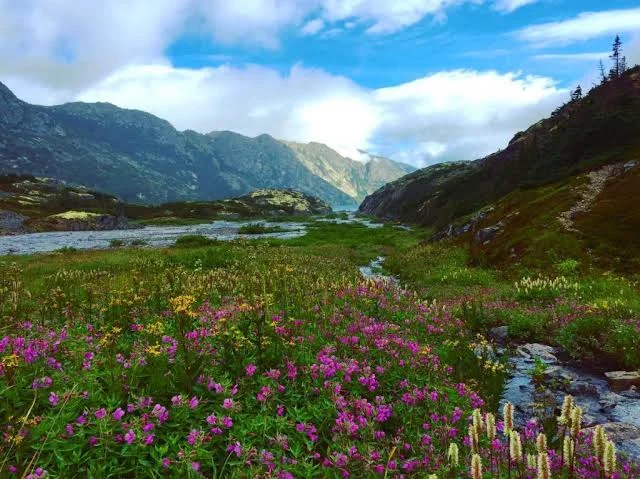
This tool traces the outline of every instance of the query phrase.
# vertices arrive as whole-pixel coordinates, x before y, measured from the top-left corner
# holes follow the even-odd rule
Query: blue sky
[[[346,156],[361,159],[357,149],[365,149],[420,166],[444,160],[475,159],[505,145],[513,134],[550,113],[579,82],[586,89],[597,77],[598,57],[606,61],[613,35],[620,33],[630,63],[640,63],[640,7],[636,0],[297,0],[112,0],[98,3],[73,0],[0,0],[0,79],[28,102],[50,104],[71,101],[108,101],[127,108],[143,109],[169,120],[178,128],[204,132],[227,129],[254,136],[265,132],[284,140],[325,142]]]
[[[238,65],[253,63],[269,66],[284,73],[295,63],[302,62],[305,66],[321,68],[333,74],[347,76],[364,87],[377,88],[403,83],[428,74],[449,69],[496,69],[502,71],[522,70],[528,73],[552,76],[565,85],[571,85],[594,65],[592,60],[578,60],[566,61],[536,58],[546,52],[574,54],[586,52],[595,53],[608,53],[612,35],[605,35],[565,45],[539,47],[518,41],[516,32],[530,25],[561,21],[585,12],[611,10],[638,7],[637,0],[542,0],[524,6],[512,12],[496,11],[491,4],[464,4],[447,10],[445,19],[426,17],[414,25],[389,35],[374,36],[366,34],[368,23],[346,28],[350,20],[326,27],[314,35],[301,35],[298,28],[293,27],[283,30],[278,47],[266,48],[261,44],[243,43],[232,45],[217,42],[204,32],[188,32],[167,47],[167,54],[175,66],[198,68],[228,63]],[[622,31],[621,36],[630,41],[632,34]]]

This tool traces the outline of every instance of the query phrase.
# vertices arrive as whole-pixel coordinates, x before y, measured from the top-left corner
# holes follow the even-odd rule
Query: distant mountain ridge
[[[71,103],[49,107],[32,105],[20,100],[0,82],[0,173],[16,173],[55,178],[115,195],[126,202],[155,203],[188,200],[214,200],[238,196],[262,188],[291,188],[319,198],[333,205],[355,207],[362,198],[344,191],[327,178],[310,170],[289,146],[267,135],[251,138],[229,131],[215,132],[205,135],[189,130],[180,133],[168,122],[143,111],[123,109],[108,103]],[[390,168],[386,182],[401,176],[401,170]],[[375,190],[365,185],[360,191]],[[327,147],[327,157],[335,152]],[[351,160],[335,158],[336,162]],[[347,181],[359,183],[359,178]]]
[[[416,170],[412,166],[397,162],[381,156],[370,155],[370,161],[366,162],[357,161],[342,156],[334,150],[323,144],[314,142],[304,144],[293,142],[283,141],[295,154],[298,160],[313,173],[329,182],[348,195],[361,201],[368,195],[390,181],[389,177],[395,179]]]

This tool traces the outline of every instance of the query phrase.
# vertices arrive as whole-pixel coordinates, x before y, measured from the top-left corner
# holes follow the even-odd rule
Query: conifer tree
[[[608,79],[606,74],[605,73],[604,65],[603,64],[602,60],[600,60],[599,63],[599,70],[601,79],[600,84],[604,84],[606,83]]]
[[[616,35],[612,48],[612,53],[610,57],[613,63],[613,65],[610,71],[610,78],[615,79],[620,77],[622,73],[621,69],[623,60],[622,53],[622,43],[620,39],[619,35]]]

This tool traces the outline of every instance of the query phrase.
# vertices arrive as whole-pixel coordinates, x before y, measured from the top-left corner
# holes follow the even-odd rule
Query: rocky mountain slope
[[[332,183],[326,178],[311,171],[288,146],[267,135],[250,138],[230,132],[216,132],[206,135],[190,131],[179,132],[170,123],[145,112],[123,109],[107,103],[73,103],[49,107],[30,105],[18,99],[7,87],[0,83],[0,173],[16,173],[51,177],[111,193],[128,202],[153,203],[188,200],[213,200],[241,195],[260,188],[293,188],[323,199],[331,204],[354,208],[362,198]],[[400,177],[405,171],[389,170],[389,174],[382,177],[387,181]],[[332,156],[331,150],[327,148],[327,155]]]
[[[361,201],[368,195],[387,183],[416,170],[412,166],[397,162],[384,157],[370,155],[369,161],[365,163],[347,158],[342,156],[334,150],[323,144],[314,142],[306,144],[282,141],[295,153],[298,160],[314,174],[324,179],[351,197]]]
[[[640,200],[640,189],[633,189],[637,176],[636,164],[640,162],[640,67],[634,67],[621,77],[594,88],[586,97],[568,103],[528,129],[515,135],[505,149],[477,161],[439,164],[415,172],[385,186],[365,199],[360,208],[361,212],[383,218],[421,224],[433,228],[437,238],[463,236],[476,239],[478,255],[497,261],[521,258],[533,249],[575,256],[581,254],[578,245],[582,241],[583,251],[597,249],[617,254],[629,250],[629,240],[640,234],[640,213],[631,213],[628,206]],[[608,217],[596,212],[607,210]]]

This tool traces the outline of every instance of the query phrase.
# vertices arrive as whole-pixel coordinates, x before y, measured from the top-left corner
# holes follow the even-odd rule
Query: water
[[[206,224],[175,226],[148,226],[144,228],[131,230],[85,231],[48,232],[9,236],[0,236],[0,255],[43,253],[55,251],[65,247],[75,248],[80,250],[109,248],[111,241],[118,240],[128,244],[135,240],[144,241],[146,246],[161,247],[171,245],[181,236],[190,235],[200,235],[210,238],[226,241],[238,239],[256,239],[265,238],[288,239],[299,237],[305,235],[307,230],[304,224],[292,222],[284,223],[278,223],[258,222],[268,226],[278,226],[287,231],[255,235],[240,235],[238,231],[243,225],[257,221],[245,222],[216,221]]]

